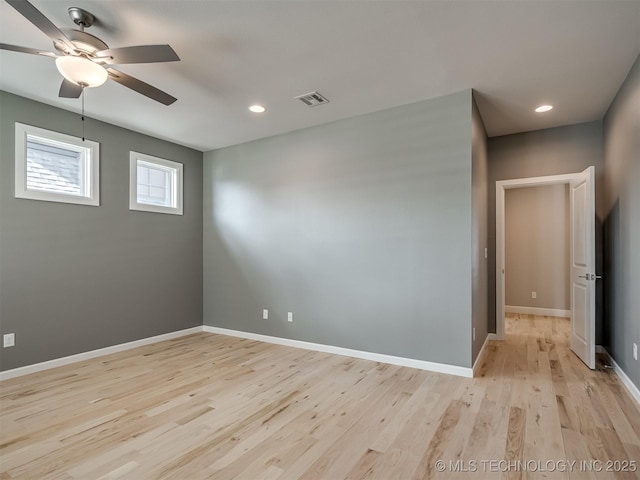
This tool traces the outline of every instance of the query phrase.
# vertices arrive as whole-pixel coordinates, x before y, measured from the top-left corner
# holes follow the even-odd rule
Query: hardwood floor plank
[[[425,480],[430,478],[434,475],[435,461],[442,459],[447,445],[450,441],[455,428],[458,424],[464,404],[458,400],[453,400],[447,407],[439,422],[438,427],[426,449],[421,460],[414,473],[413,478]]]
[[[345,476],[346,480],[364,480],[372,477],[375,470],[375,466],[377,462],[383,454],[369,448],[362,456],[351,471]]]

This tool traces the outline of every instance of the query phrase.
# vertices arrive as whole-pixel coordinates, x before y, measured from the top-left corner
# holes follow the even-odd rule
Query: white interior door
[[[589,167],[570,182],[570,209],[571,259],[571,332],[570,345],[572,350],[591,369],[595,369],[595,208],[594,167]]]

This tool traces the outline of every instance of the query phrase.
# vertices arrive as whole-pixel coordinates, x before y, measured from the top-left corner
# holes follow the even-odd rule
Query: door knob
[[[600,279],[602,278],[602,276],[593,274],[587,274],[583,275],[578,275],[579,278],[583,278],[587,280],[591,280]]]

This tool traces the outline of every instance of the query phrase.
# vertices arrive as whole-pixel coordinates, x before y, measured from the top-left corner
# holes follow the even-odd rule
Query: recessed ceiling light
[[[535,112],[540,113],[548,112],[549,111],[553,109],[553,106],[551,105],[539,105],[535,110]]]
[[[264,106],[255,104],[257,105],[251,105],[249,108],[250,111],[254,113],[263,113],[267,110],[266,109]]]

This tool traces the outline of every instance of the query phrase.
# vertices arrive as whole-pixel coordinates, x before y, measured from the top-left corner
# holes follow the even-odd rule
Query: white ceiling
[[[63,0],[32,0],[33,4],[59,27],[73,27],[66,8],[76,5],[93,13],[100,22],[89,30],[112,47],[169,42],[181,58],[181,62],[124,66],[120,69],[176,96],[179,100],[168,108],[111,81],[86,93],[86,109],[89,116],[204,151],[473,88],[489,135],[493,136],[601,119],[640,51],[640,0],[562,1],[321,1]],[[0,89],[79,112],[80,100],[57,98],[61,78],[52,59],[3,51],[0,55]],[[0,42],[51,50],[50,40],[2,0],[0,7]],[[329,104],[310,109],[292,98],[316,89],[331,100]],[[553,103],[556,109],[543,115],[533,113],[533,108],[542,103]],[[267,106],[267,113],[257,116],[246,109],[253,102]]]

